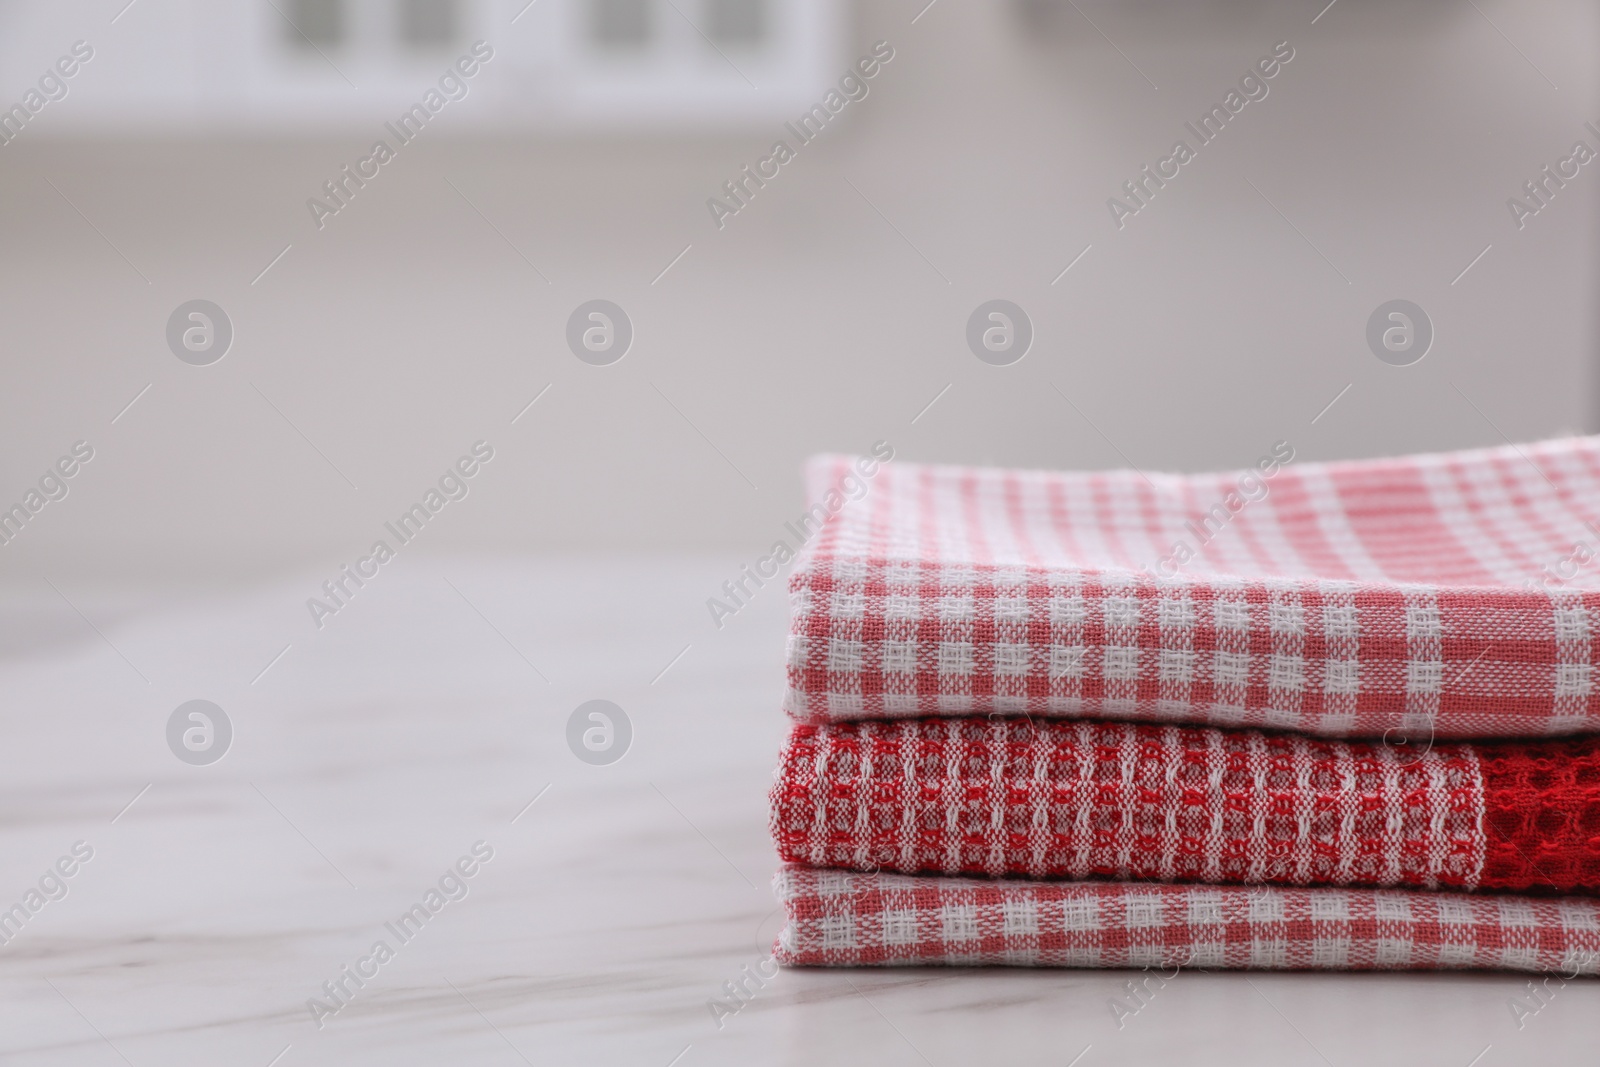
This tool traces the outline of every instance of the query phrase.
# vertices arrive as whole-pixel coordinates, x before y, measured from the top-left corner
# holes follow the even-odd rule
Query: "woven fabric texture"
[[[1578,438],[1525,446],[1352,463],[1297,464],[1283,442],[1245,472],[1205,475],[1028,472],[819,457],[807,469],[810,510],[792,529],[804,542],[789,585],[793,611],[785,708],[803,722],[999,713],[1271,727],[1324,736],[1380,736],[1392,729],[1439,738],[1538,736],[1600,731],[1593,635],[1600,620],[1600,536],[1589,515],[1600,516],[1600,438]]]
[[[1600,893],[1600,737],[1572,741],[1519,744],[1509,743],[1476,746],[1483,776],[1485,849],[1482,887],[1512,889],[1551,889]]]
[[[1039,882],[846,873],[791,867],[779,871],[774,886],[788,917],[774,951],[779,963],[795,966],[971,965],[1352,970],[1490,969],[1578,975],[1600,973],[1600,902],[1585,898],[1543,898],[1403,890],[1210,887],[1092,882]]]
[[[783,752],[770,796],[772,837],[785,862],[868,871],[1176,882],[1477,889],[1600,894],[1600,739],[1438,744],[1426,747],[1333,741],[1258,731],[1116,723],[974,718],[796,725]]]

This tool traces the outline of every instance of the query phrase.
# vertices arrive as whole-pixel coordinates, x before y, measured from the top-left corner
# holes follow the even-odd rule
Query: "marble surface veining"
[[[1129,972],[968,970],[784,971],[731,1002],[724,984],[763,971],[780,919],[769,885],[774,865],[763,798],[785,723],[778,711],[786,602],[775,585],[716,631],[703,602],[738,565],[729,559],[667,558],[448,561],[417,558],[387,570],[318,630],[303,603],[326,576],[309,574],[224,598],[74,587],[21,589],[0,607],[0,682],[6,731],[0,749],[0,909],[22,900],[79,841],[94,850],[0,949],[0,1063],[21,1065],[604,1064],[680,1067],[725,1064],[1183,1063],[1474,1066],[1558,1061],[1594,1046],[1600,983],[1549,983],[1534,995],[1525,976],[1186,973],[1135,1000]],[[608,767],[583,764],[566,747],[566,718],[580,702],[612,699],[628,713],[635,733],[626,757]],[[208,767],[182,764],[167,747],[165,722],[180,702],[215,700],[235,727],[227,756]],[[447,883],[450,899],[403,941],[390,928],[481,841],[493,857]],[[319,1018],[308,1004],[349,967],[371,974]]]

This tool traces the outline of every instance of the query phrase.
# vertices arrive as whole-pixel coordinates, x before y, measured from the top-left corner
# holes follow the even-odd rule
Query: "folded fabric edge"
[[[972,717],[793,725],[782,747],[770,790],[768,827],[782,862],[813,868],[910,875],[1209,884],[1312,886],[1600,895],[1600,738],[1402,745],[1212,727]]]
[[[1380,737],[1391,730],[1426,731],[1441,739],[1569,735],[1600,730],[1600,656],[1587,635],[1600,611],[1600,590],[1529,591],[1504,587],[1431,588],[1421,602],[1402,585],[1362,587],[1319,579],[1241,580],[1220,598],[1221,585],[1136,577],[1116,590],[1098,580],[1068,588],[1008,586],[991,578],[984,589],[919,586],[897,599],[875,588],[876,577],[810,573],[802,562],[791,576],[791,611],[782,708],[794,721],[807,722],[997,713],[1062,718],[1090,717],[1294,730],[1319,736]],[[1006,640],[996,616],[1000,605],[1030,623]],[[1293,635],[1280,627],[1284,599],[1295,602]],[[938,613],[955,609],[972,617],[955,625],[939,621]],[[891,638],[890,601],[904,614]],[[1112,640],[1112,614],[1122,635]],[[1049,621],[1061,611],[1071,624]],[[1161,622],[1170,613],[1181,625]]]
[[[868,874],[788,866],[776,874],[773,888],[788,917],[773,951],[778,964],[794,967],[949,966],[1369,971],[1484,970],[1561,974],[1566,977],[1600,974],[1600,901],[1584,898],[1548,898],[1386,890],[1173,885],[1123,882],[1070,883]]]
[[[1463,598],[1463,607],[1482,607],[1486,598],[1494,607],[1537,619],[1551,608],[1551,591],[1540,586],[1448,581],[1383,580],[1311,575],[1271,575],[1210,571],[1166,575],[1135,567],[1101,564],[952,561],[933,560],[909,551],[866,551],[843,546],[815,549],[808,545],[796,552],[796,563],[786,583],[792,604],[804,604],[808,595],[831,592],[840,587],[912,576],[925,585],[953,593],[1027,592],[1030,588],[1068,592],[1106,592],[1149,599],[1185,591],[1205,596],[1225,587],[1228,596],[1254,604],[1267,604],[1287,591],[1305,595],[1339,595],[1377,603],[1370,606],[1405,609],[1405,595],[1418,593],[1444,597],[1447,608],[1454,598]],[[1600,594],[1588,587],[1573,586],[1559,589],[1573,603],[1587,603]]]

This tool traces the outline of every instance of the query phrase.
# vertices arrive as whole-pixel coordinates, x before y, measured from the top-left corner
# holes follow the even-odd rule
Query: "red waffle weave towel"
[[[1600,739],[1418,744],[1346,742],[1256,731],[1107,722],[949,718],[796,726],[782,754],[771,795],[771,833],[785,862],[868,871],[1144,881],[1600,893]]]
[[[1600,730],[1595,640],[1600,591],[1600,437],[1368,462],[1295,464],[1292,445],[1280,441],[1248,471],[1207,475],[1024,472],[820,457],[807,467],[811,511],[789,529],[805,542],[790,583],[793,612],[785,707],[803,721],[1004,713],[1274,727],[1327,736],[1379,736],[1392,729],[1454,738],[1567,734]]]
[[[1600,973],[1600,903],[1587,898],[1542,898],[1364,889],[1180,886],[1150,884],[1042,882],[848,873],[795,867],[779,870],[775,887],[788,915],[774,952],[778,963],[801,966],[972,965],[1258,969],[1380,970],[1491,969],[1580,975]]]

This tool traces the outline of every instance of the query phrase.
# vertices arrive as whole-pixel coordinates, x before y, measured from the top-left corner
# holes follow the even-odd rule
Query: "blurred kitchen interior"
[[[739,551],[766,546],[800,507],[799,462],[818,450],[858,451],[887,438],[904,459],[1032,466],[1193,470],[1245,465],[1283,438],[1302,461],[1525,440],[1594,426],[1596,199],[1600,178],[1587,167],[1519,230],[1506,202],[1600,121],[1600,8],[1585,0],[935,0],[97,0],[0,2],[0,106],[10,106],[81,39],[94,55],[0,152],[0,312],[6,331],[0,415],[0,497],[8,503],[78,439],[97,452],[70,491],[4,551],[3,582],[227,582],[348,560],[476,439],[497,453],[457,512],[426,531],[429,552]],[[1106,203],[1282,40],[1295,57],[1211,145],[1120,230]],[[881,39],[894,50],[868,88],[721,228],[706,205]],[[307,204],[480,39],[494,54],[412,142],[319,228]],[[1032,352],[1007,369],[974,360],[962,336],[969,311],[996,296],[1020,303],[1036,326]],[[1375,360],[1363,337],[1368,314],[1393,297],[1419,302],[1438,332],[1427,359],[1402,369]],[[627,358],[609,368],[581,364],[563,341],[568,313],[596,296],[625,307],[637,334]],[[163,331],[174,306],[200,296],[226,308],[236,335],[226,359],[202,369],[173,358]]]

